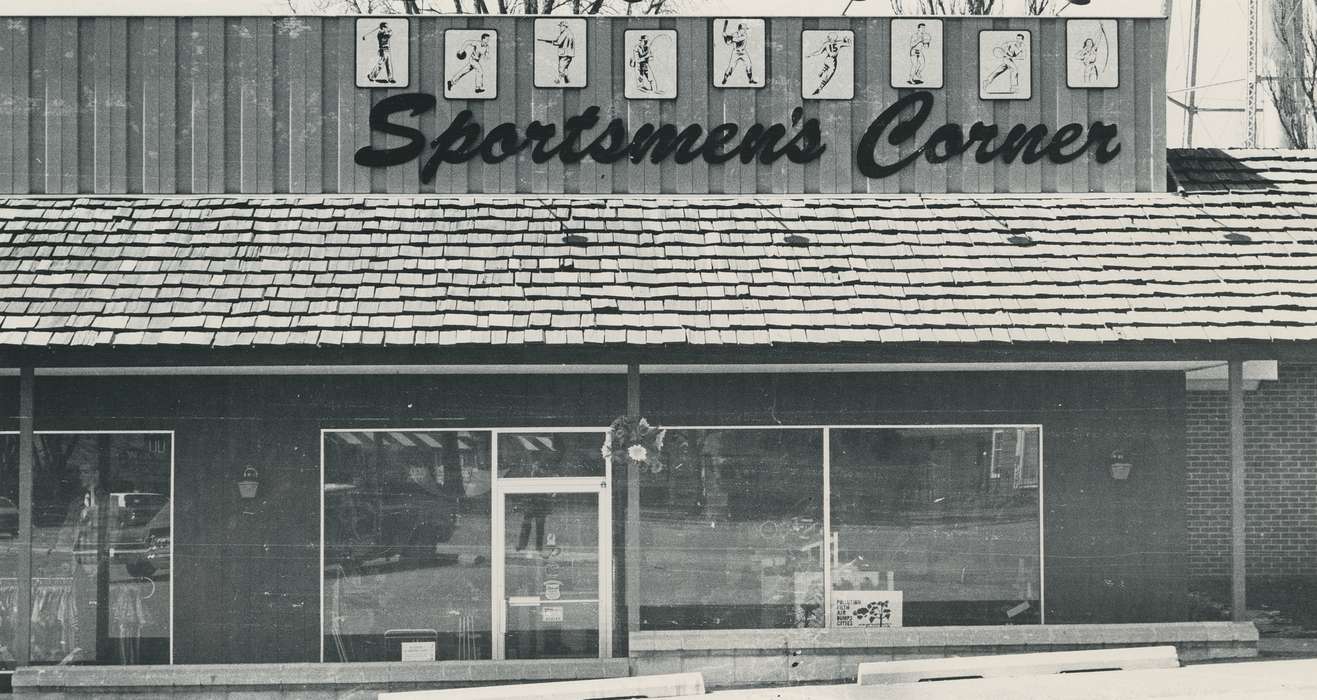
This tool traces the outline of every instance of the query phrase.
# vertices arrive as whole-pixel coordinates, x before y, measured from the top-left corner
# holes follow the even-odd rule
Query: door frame
[[[491,634],[493,660],[506,660],[507,602],[505,592],[506,536],[505,495],[553,493],[597,493],[599,621],[599,658],[612,658],[613,616],[611,458],[605,455],[605,472],[603,477],[555,477],[499,478],[498,438],[501,433],[595,433],[593,429],[538,429],[497,429],[492,431],[491,508]],[[598,431],[602,440],[607,431]]]

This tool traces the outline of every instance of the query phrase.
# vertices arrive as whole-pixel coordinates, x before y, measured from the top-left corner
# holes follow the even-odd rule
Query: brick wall
[[[1250,575],[1317,575],[1317,364],[1280,364],[1278,381],[1261,383],[1257,391],[1245,393],[1246,475],[1247,568]],[[1230,519],[1229,436],[1227,394],[1223,391],[1187,393],[1187,519],[1192,576],[1220,577],[1229,575]]]

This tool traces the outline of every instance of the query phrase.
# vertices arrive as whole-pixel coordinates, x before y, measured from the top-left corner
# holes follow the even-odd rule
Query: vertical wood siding
[[[810,193],[1164,191],[1166,23],[1160,17],[1119,20],[1120,87],[1099,91],[1067,88],[1064,19],[946,18],[944,24],[945,81],[919,142],[942,123],[1044,124],[1053,130],[1066,123],[1114,122],[1120,126],[1121,155],[1105,165],[1086,155],[1070,164],[978,163],[962,156],[940,165],[920,160],[894,177],[870,180],[856,169],[856,144],[876,115],[909,91],[892,89],[889,18],[770,18],[766,20],[767,86],[759,89],[716,89],[709,74],[713,37],[709,17],[588,19],[587,86],[578,90],[533,87],[533,18],[448,16],[410,18],[409,88],[355,88],[355,17],[41,17],[5,19],[0,26],[0,192],[7,193],[596,193]],[[641,124],[789,124],[793,108],[820,120],[827,151],[812,163],[688,163],[534,163],[526,151],[499,164],[443,165],[432,183],[420,182],[421,160],[380,170],[357,166],[352,156],[360,146],[395,146],[400,140],[370,132],[370,107],[391,94],[417,91],[437,95],[437,108],[413,120],[394,117],[434,138],[465,108],[487,129],[507,120],[523,127],[533,120],[557,124],[591,106],[599,106],[601,125],[619,116],[633,129]],[[985,101],[978,98],[978,31],[989,28],[1030,30],[1033,38],[1033,97],[1026,101]],[[849,101],[801,100],[801,31],[809,29],[849,29],[855,32],[855,98]],[[498,92],[496,100],[444,100],[444,30],[467,27],[498,31]],[[677,100],[626,100],[624,92],[624,31],[642,28],[677,30],[679,48]],[[913,139],[894,148],[884,140],[877,151],[891,160],[919,146]]]

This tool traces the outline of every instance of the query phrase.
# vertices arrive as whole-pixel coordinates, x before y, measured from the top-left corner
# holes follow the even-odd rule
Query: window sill
[[[14,672],[13,685],[16,693],[76,691],[108,693],[137,689],[204,687],[211,689],[252,690],[296,686],[300,689],[339,687],[405,689],[409,686],[440,687],[461,687],[517,681],[550,681],[624,677],[628,675],[628,659],[590,659],[586,660],[541,660],[343,663],[245,664],[221,664],[154,666],[83,666],[23,667]]]

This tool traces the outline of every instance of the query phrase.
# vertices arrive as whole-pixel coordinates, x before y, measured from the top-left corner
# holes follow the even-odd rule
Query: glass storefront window
[[[823,559],[824,555],[822,431],[815,429],[668,429],[659,460],[640,467],[641,525],[641,630],[823,627]]]
[[[606,465],[600,449],[605,434],[597,432],[539,432],[499,433],[498,452],[499,478],[601,477],[605,477]]]
[[[1040,431],[1036,428],[959,427],[955,428],[833,428],[830,432],[830,520],[835,539],[832,572],[834,599],[843,598],[843,591],[901,591],[904,626],[1038,623],[1040,619]]]
[[[31,654],[33,664],[164,664],[170,663],[170,574],[172,437],[164,433],[62,433],[38,435],[33,487]],[[17,435],[11,438],[16,452]]]
[[[0,670],[13,670],[16,665],[14,645],[16,640],[18,619],[18,575],[20,552],[18,503],[19,499],[18,436],[13,434],[0,435]]]
[[[466,660],[491,658],[490,603],[491,438],[487,431],[327,431],[323,439],[324,477],[324,651],[326,661]]]

